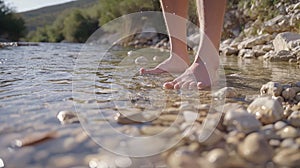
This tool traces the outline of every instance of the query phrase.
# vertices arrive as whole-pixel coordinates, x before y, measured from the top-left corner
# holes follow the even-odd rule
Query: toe
[[[141,75],[148,74],[159,74],[167,72],[159,68],[149,69],[148,70],[143,68],[140,69],[140,73]]]
[[[192,90],[193,89],[197,89],[197,83],[195,82],[191,82],[189,85],[189,89]]]
[[[174,89],[178,89],[177,90],[181,88],[183,83],[184,82],[179,82],[174,85]]]
[[[181,87],[181,89],[189,89],[190,82],[184,82]]]
[[[208,85],[206,85],[202,82],[198,82],[197,84],[197,88],[200,90],[206,89],[206,88],[210,86]]]
[[[163,88],[168,89],[174,89],[174,83],[172,82],[166,82],[165,84],[164,82]]]

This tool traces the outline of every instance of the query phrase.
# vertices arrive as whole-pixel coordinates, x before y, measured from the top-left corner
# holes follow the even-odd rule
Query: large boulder
[[[300,46],[300,34],[289,32],[285,32],[277,35],[273,41],[273,43],[275,51],[288,50],[286,51],[293,50],[291,49],[298,47],[296,46]]]

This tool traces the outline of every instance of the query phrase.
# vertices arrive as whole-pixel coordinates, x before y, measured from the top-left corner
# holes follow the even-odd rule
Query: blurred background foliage
[[[17,40],[23,36],[22,40],[38,42],[59,42],[63,41],[70,42],[85,42],[89,36],[102,25],[125,14],[143,11],[160,11],[161,9],[159,0],[79,0],[63,4],[53,6],[31,11],[16,14],[4,5],[3,0],[0,0],[0,6],[1,10],[0,19],[0,37],[1,37],[11,40]],[[259,0],[259,3],[258,7],[251,9],[252,4],[258,3],[256,0],[228,0],[227,10],[243,10],[247,9],[251,12],[245,13],[241,17],[251,19],[252,15],[259,13],[262,21],[264,21],[278,15],[280,9],[277,9],[274,4],[278,3],[281,0]],[[198,18],[196,10],[196,5],[194,0],[190,0],[189,11],[189,20],[198,25]],[[26,25],[27,31],[24,30]]]

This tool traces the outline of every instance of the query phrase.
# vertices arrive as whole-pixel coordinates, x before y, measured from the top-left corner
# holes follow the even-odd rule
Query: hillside
[[[98,2],[98,0],[76,0],[78,1],[74,1],[62,4],[45,7],[38,9],[19,13],[24,20],[28,31],[33,31],[37,29],[37,27],[43,27],[46,25],[50,25],[54,22],[58,15],[62,13],[67,10],[70,10],[76,8],[81,8],[79,9],[87,8],[92,6]]]

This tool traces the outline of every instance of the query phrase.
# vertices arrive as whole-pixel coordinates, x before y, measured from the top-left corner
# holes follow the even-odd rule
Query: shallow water
[[[161,88],[164,81],[171,80],[175,75],[143,76],[138,75],[138,69],[142,66],[153,66],[159,62],[151,60],[154,54],[161,60],[166,57],[169,53],[151,49],[136,50],[127,55],[128,50],[105,51],[104,48],[95,48],[87,45],[82,52],[82,44],[42,44],[38,46],[17,47],[2,49],[0,51],[0,158],[7,167],[57,167],[86,166],[90,163],[90,159],[101,155],[116,156],[110,152],[122,153],[120,143],[124,137],[117,136],[121,133],[131,136],[143,136],[138,133],[138,129],[145,125],[152,125],[148,122],[132,126],[126,126],[116,123],[113,118],[117,112],[128,114],[139,112],[147,112],[157,116],[165,109],[171,107],[174,102],[183,101],[207,103],[211,101],[207,96],[205,91],[198,92],[178,91],[167,91]],[[267,63],[260,60],[244,60],[233,57],[222,57],[222,64],[225,70],[227,85],[236,87],[242,96],[259,94],[260,86],[269,81],[279,81],[283,83],[298,81],[300,77],[299,69],[295,64],[281,63]],[[34,133],[46,133],[50,131],[56,131],[55,138],[33,145],[20,148],[16,147],[15,140],[34,135]],[[63,110],[76,111],[82,119],[80,124],[61,125],[56,116],[58,112]],[[131,160],[131,165],[148,165],[164,166],[164,162],[159,157],[137,158]],[[174,142],[178,139],[161,136],[160,141]],[[134,60],[141,56],[145,56],[137,65]],[[152,154],[163,149],[147,150]],[[151,142],[156,146],[160,145],[155,142]],[[139,148],[136,143],[134,147]]]

